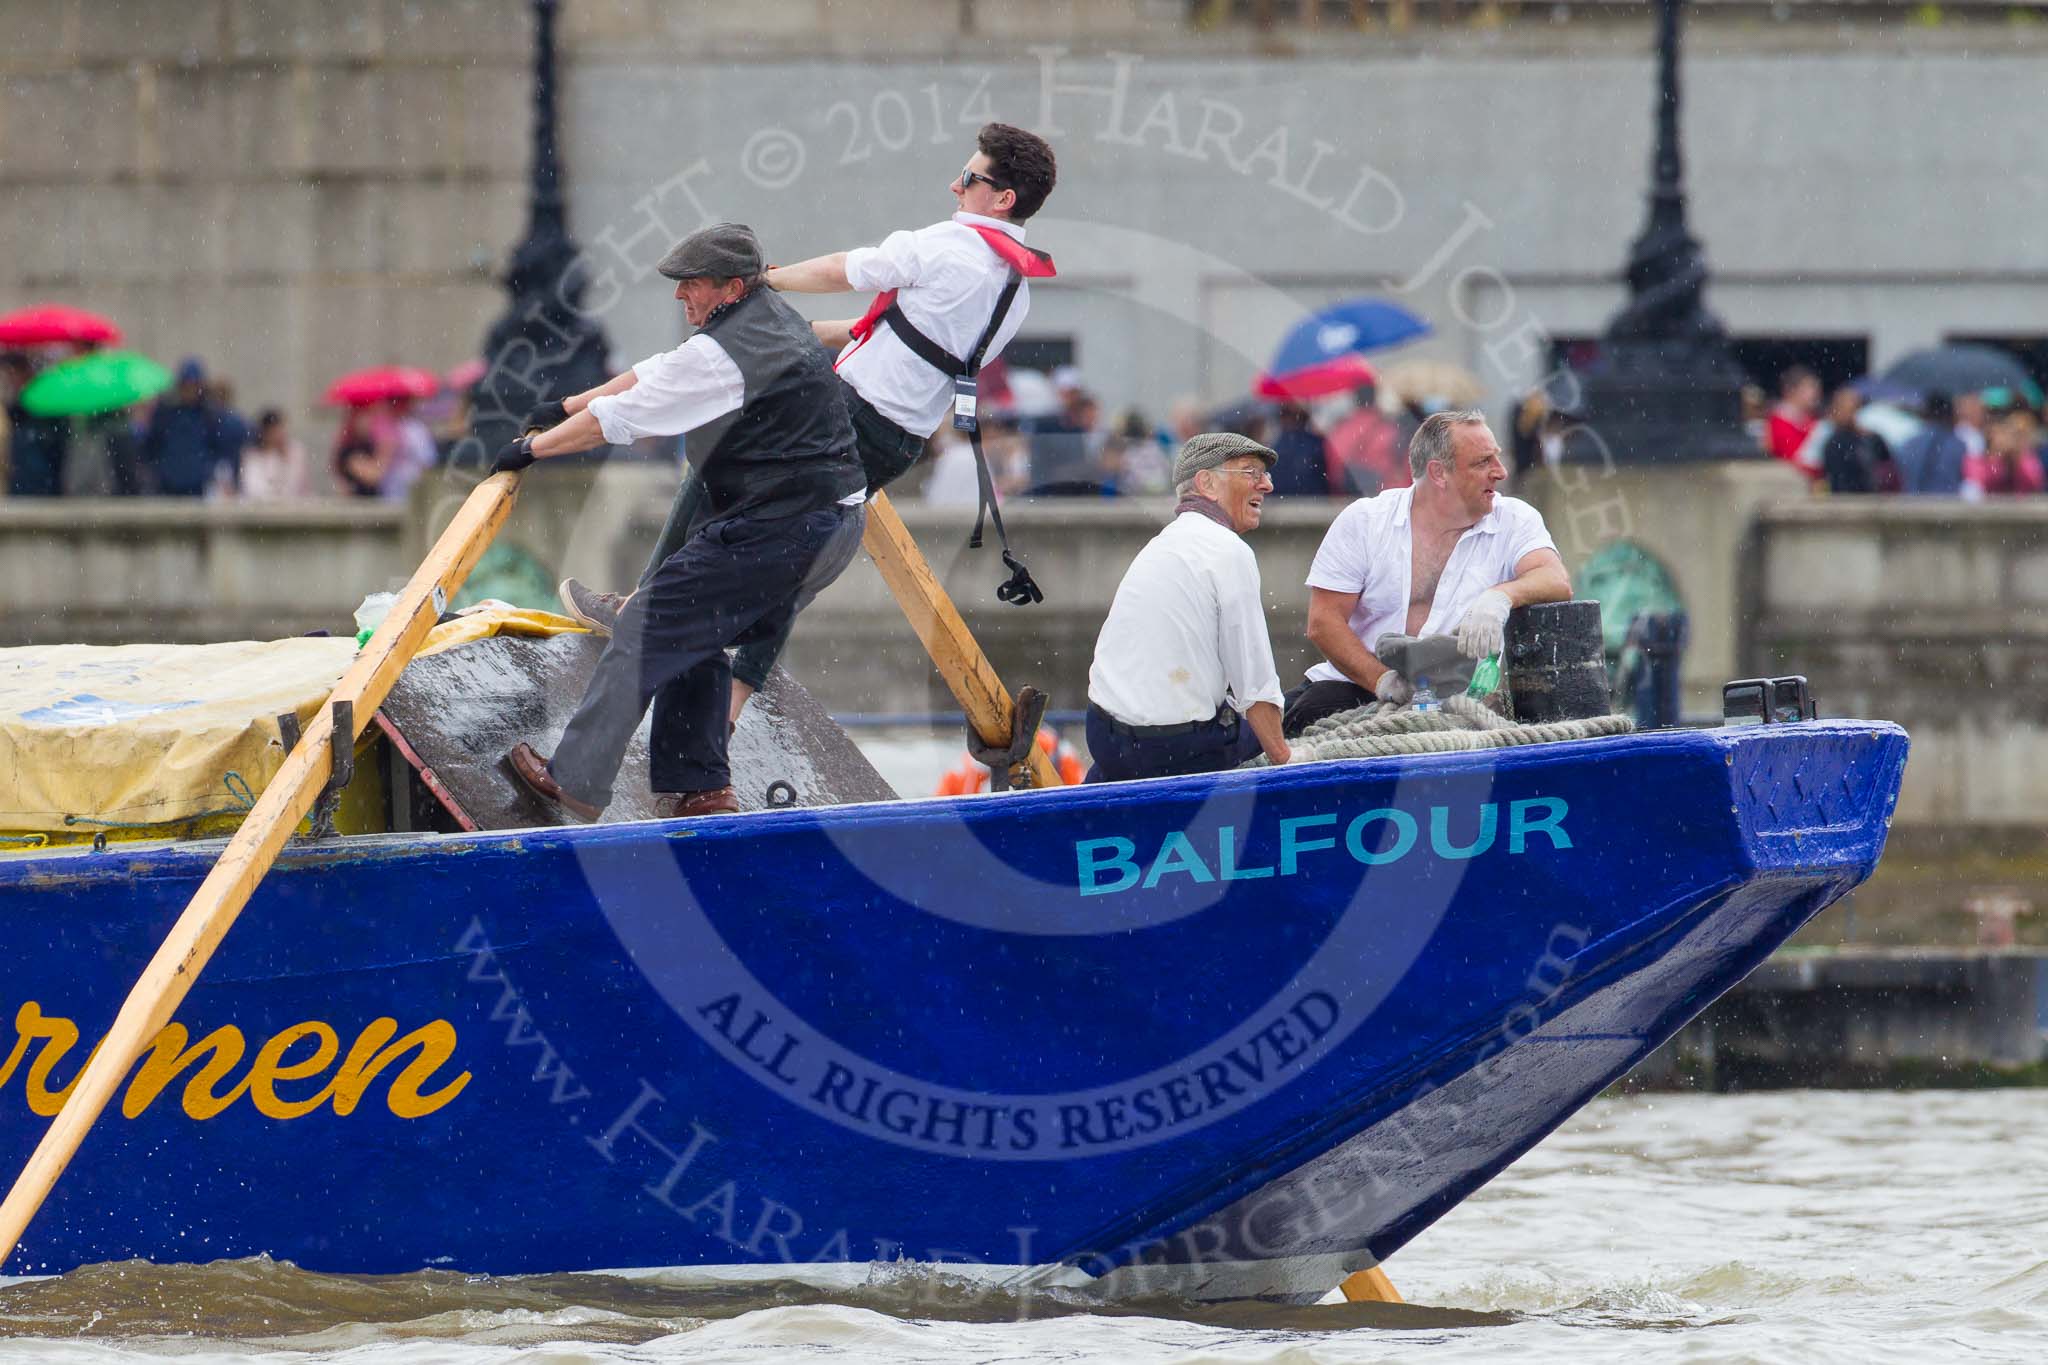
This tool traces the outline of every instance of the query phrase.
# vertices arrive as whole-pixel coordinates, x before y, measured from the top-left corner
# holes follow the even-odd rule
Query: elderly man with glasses
[[[1237,766],[1262,751],[1275,763],[1287,763],[1291,750],[1281,734],[1282,694],[1266,625],[1257,560],[1242,536],[1259,525],[1276,452],[1247,438],[1230,433],[1203,433],[1188,439],[1176,459],[1173,476],[1180,500],[1173,521],[1139,552],[1120,584],[1097,642],[1089,677],[1087,733],[1093,763],[1088,782],[1212,772]]]

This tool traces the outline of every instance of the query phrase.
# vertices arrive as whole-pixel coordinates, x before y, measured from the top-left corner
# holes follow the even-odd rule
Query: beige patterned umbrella
[[[1391,411],[1408,404],[1469,408],[1478,404],[1483,396],[1483,387],[1477,377],[1464,367],[1448,361],[1412,359],[1385,366],[1380,373],[1378,395],[1381,405]]]

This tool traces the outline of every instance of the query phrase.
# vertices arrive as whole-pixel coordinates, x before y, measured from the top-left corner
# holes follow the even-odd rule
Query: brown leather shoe
[[[739,806],[733,788],[729,786],[686,793],[665,793],[658,796],[655,803],[658,816],[663,819],[674,819],[717,814],[739,813]]]
[[[558,806],[585,824],[596,821],[602,816],[602,809],[573,797],[561,789],[551,775],[547,759],[525,742],[520,742],[507,754],[506,761],[514,775],[529,791]]]

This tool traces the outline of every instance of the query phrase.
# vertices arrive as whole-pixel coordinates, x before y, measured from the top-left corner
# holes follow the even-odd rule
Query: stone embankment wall
[[[396,362],[446,369],[476,354],[487,322],[505,306],[496,278],[522,228],[531,119],[531,26],[524,6],[504,0],[362,0],[0,0],[0,197],[0,310],[47,298],[105,311],[126,330],[128,344],[169,364],[190,353],[233,382],[244,407],[284,406],[324,452],[333,417],[315,406],[327,383],[353,367]]]
[[[1807,930],[1808,941],[2048,943],[2048,707],[2041,680],[2048,675],[2048,506],[2036,499],[1979,504],[1899,498],[1784,501],[1761,509],[1744,567],[1740,655],[1749,673],[1808,675],[1823,714],[1894,719],[1912,733],[1912,752],[1887,854],[1872,882]]]
[[[0,499],[0,645],[175,643],[281,638],[321,630],[353,634],[352,611],[365,593],[405,578],[412,520],[406,507],[364,502],[309,503],[278,507],[211,506],[194,501],[117,499]]]
[[[1908,825],[2038,829],[2048,824],[2048,535],[2048,508],[2033,500],[1968,505],[1934,500],[1838,499],[1780,504],[1764,509],[1757,523],[1742,654],[1758,672],[1807,674],[1826,714],[1896,719],[1912,732],[1914,747],[1897,818]]]

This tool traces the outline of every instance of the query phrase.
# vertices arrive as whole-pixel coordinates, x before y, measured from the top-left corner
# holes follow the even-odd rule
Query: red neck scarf
[[[1205,516],[1235,534],[1237,530],[1228,514],[1218,502],[1191,491],[1178,502],[1175,508],[1176,517],[1182,513],[1195,512]]]
[[[998,257],[1019,274],[1027,278],[1048,278],[1057,274],[1050,254],[1029,247],[999,228],[978,224],[964,224],[977,233]],[[877,294],[864,314],[849,330],[854,343],[864,342],[878,324],[880,318],[896,301],[898,290],[892,289]]]

